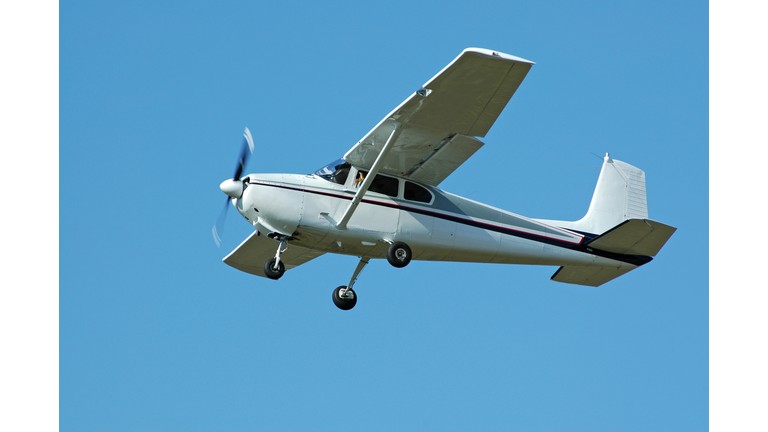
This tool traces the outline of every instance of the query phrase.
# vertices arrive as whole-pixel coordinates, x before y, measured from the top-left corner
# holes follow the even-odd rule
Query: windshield
[[[339,184],[345,185],[351,165],[342,159],[339,159],[312,173],[326,180]]]

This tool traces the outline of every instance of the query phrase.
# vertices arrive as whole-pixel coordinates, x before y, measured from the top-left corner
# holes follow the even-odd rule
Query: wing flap
[[[254,232],[234,250],[227,256],[222,261],[228,265],[241,271],[258,276],[266,277],[263,268],[265,263],[270,259],[275,257],[276,252],[278,245],[276,241]],[[325,253],[293,245],[289,245],[288,249],[281,255],[281,260],[285,265],[286,271],[305,263],[324,254]]]
[[[648,219],[628,219],[588,243],[588,246],[605,251],[622,254],[633,255],[655,256],[677,229],[676,228]]]
[[[409,177],[416,181],[432,185],[436,185],[442,182],[446,178],[465,161],[485,144],[476,138],[463,135],[456,135],[441,148],[436,148],[434,152],[427,155],[416,166],[412,167],[412,173]]]

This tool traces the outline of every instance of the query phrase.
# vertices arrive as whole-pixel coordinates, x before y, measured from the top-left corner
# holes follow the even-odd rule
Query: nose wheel
[[[264,272],[267,277],[271,279],[276,280],[283,276],[285,270],[285,266],[281,259],[281,255],[288,249],[287,239],[284,237],[280,239],[280,242],[276,252],[276,256],[265,263],[264,268]]]
[[[285,270],[284,262],[280,261],[278,262],[276,258],[272,258],[265,263],[264,268],[264,272],[267,277],[271,279],[276,280],[283,276]]]

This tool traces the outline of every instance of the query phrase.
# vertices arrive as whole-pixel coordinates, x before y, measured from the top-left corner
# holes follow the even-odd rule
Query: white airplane
[[[247,155],[253,152],[253,138],[246,127],[243,149],[234,177],[219,186],[228,197],[223,214],[224,218],[230,201],[256,230],[222,261],[243,272],[278,280],[287,271],[329,252],[361,257],[348,284],[332,291],[333,303],[344,311],[356,305],[355,281],[371,259],[386,258],[393,267],[404,267],[412,260],[544,265],[561,266],[550,279],[559,282],[596,287],[649,262],[677,229],[648,219],[644,171],[606,155],[588,211],[582,219],[574,221],[532,219],[451,194],[437,186],[484,144],[475,137],[484,137],[534,64],[528,60],[487,49],[469,48],[390,113],[340,159],[310,174],[251,174],[241,178]],[[220,244],[217,226],[213,227],[214,240]]]

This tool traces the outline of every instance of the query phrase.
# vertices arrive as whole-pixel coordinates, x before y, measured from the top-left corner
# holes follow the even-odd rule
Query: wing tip
[[[483,48],[471,47],[463,50],[462,54],[467,53],[475,53],[487,56],[498,57],[507,60],[534,65],[536,63],[529,60],[524,59],[520,57],[515,56],[498,51],[491,50]]]

